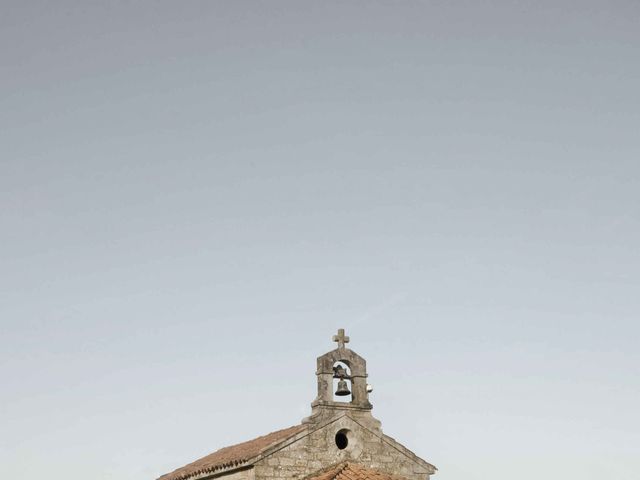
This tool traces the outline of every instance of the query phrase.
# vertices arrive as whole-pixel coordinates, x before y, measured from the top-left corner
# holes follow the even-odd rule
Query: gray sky
[[[0,476],[4,478],[151,479],[218,448],[300,422],[315,395],[315,357],[332,348],[331,336],[339,326],[347,329],[353,349],[368,359],[374,411],[385,431],[440,468],[438,480],[636,479],[640,466],[640,129],[640,4],[636,1],[508,1],[46,2],[0,2]]]

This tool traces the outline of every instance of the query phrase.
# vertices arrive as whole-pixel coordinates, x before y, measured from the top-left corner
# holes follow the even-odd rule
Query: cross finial
[[[333,336],[333,341],[338,343],[338,348],[344,348],[346,342],[347,344],[350,340],[348,336],[345,336],[345,330],[343,329],[338,329],[338,334]]]

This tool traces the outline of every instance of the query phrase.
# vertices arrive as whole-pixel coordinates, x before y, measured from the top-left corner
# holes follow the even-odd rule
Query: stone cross
[[[338,348],[345,348],[345,343],[348,343],[350,339],[349,338],[348,336],[345,336],[345,330],[343,329],[339,329],[337,335],[333,335],[333,341],[338,343]]]

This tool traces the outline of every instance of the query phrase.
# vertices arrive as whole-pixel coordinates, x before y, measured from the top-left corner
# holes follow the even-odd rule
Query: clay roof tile
[[[209,473],[226,468],[235,466],[239,466],[245,463],[271,447],[292,437],[306,428],[306,425],[298,425],[285,429],[273,432],[246,442],[220,449],[208,455],[185,466],[175,470],[158,478],[158,480],[185,480],[200,474]]]
[[[358,464],[352,463],[345,463],[336,465],[317,473],[308,476],[305,480],[407,480],[402,477],[390,474]]]

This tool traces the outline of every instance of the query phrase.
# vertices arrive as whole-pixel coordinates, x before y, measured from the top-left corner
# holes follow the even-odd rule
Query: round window
[[[344,429],[339,431],[338,431],[335,436],[335,441],[336,445],[340,450],[345,449],[348,445],[349,441],[348,436],[348,430]]]

